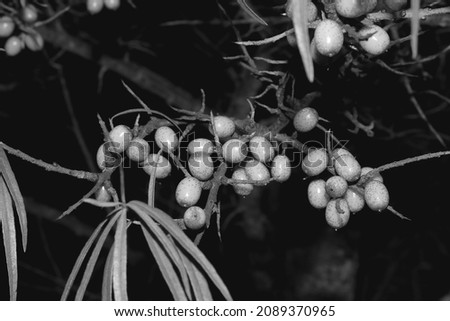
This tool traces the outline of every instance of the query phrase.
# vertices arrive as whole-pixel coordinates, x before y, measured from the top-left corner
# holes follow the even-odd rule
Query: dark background
[[[215,112],[243,119],[249,112],[246,98],[262,91],[265,87],[236,61],[225,61],[223,57],[241,54],[234,32],[218,5],[222,5],[245,40],[257,40],[280,33],[291,27],[288,19],[282,16],[284,1],[254,1],[253,8],[269,22],[269,27],[260,26],[233,1],[136,1],[134,9],[126,0],[117,12],[103,10],[99,15],[88,15],[83,1],[71,1],[72,9],[58,19],[58,23],[43,27],[56,33],[60,30],[88,45],[95,53],[88,59],[66,48],[63,43],[45,34],[46,45],[42,52],[24,51],[15,58],[0,54],[0,140],[36,158],[71,168],[90,170],[74,133],[72,119],[68,111],[67,98],[71,102],[93,162],[102,137],[96,114],[106,120],[118,112],[139,106],[122,85],[123,76],[101,66],[100,55],[106,55],[124,63],[131,62],[158,74],[199,100],[201,88],[205,91],[207,106]],[[326,225],[323,211],[314,210],[308,203],[306,192],[308,181],[300,169],[295,169],[288,182],[255,189],[252,195],[244,199],[235,195],[230,187],[223,187],[219,194],[222,206],[222,243],[218,238],[215,227],[207,232],[200,247],[213,262],[236,300],[439,300],[450,292],[450,223],[449,199],[450,159],[444,157],[393,169],[383,173],[391,198],[391,205],[412,221],[404,221],[387,211],[376,213],[366,209],[351,217],[348,226],[336,232]],[[322,95],[311,104],[331,123],[321,122],[342,140],[349,140],[348,146],[362,165],[376,167],[396,160],[445,149],[430,132],[412,104],[399,75],[382,68],[375,60],[353,52],[351,62],[342,60],[327,68],[316,67],[316,81],[312,86],[306,82],[298,52],[284,39],[276,43],[249,49],[251,55],[290,61],[287,65],[271,66],[259,63],[260,69],[289,71],[296,79],[295,94],[300,99],[309,92],[318,91]],[[43,170],[10,155],[10,160],[26,202],[29,221],[29,247],[26,253],[19,252],[19,300],[57,300],[79,252],[89,235],[106,214],[101,210],[84,204],[69,217],[56,221],[59,215],[92,187],[90,183]],[[431,61],[398,69],[419,76],[410,80],[419,103],[446,143],[450,143],[450,102],[423,92],[429,90],[450,97],[448,52]],[[132,226],[129,231],[129,297],[134,300],[163,300],[171,297],[141,235]],[[450,42],[450,26],[442,16],[441,27],[430,20],[422,26],[427,32],[420,37],[420,56],[425,57],[441,52]],[[171,177],[158,183],[156,205],[175,217],[180,217],[184,210],[175,203],[173,191],[181,175],[174,172]],[[145,201],[148,177],[142,170],[132,168],[127,171],[127,197]],[[175,116],[159,93],[142,89],[139,83],[127,82],[151,108]],[[409,41],[395,46],[379,58],[389,65],[410,59]],[[374,138],[361,131],[355,134],[348,131],[355,128],[343,113],[354,109],[358,111],[360,121],[365,124],[375,121]],[[101,257],[88,290],[87,299],[98,299],[106,250]],[[7,272],[2,248],[0,255],[0,298],[8,300]],[[300,137],[301,141],[316,140],[324,143],[324,133],[317,129]],[[394,27],[401,37],[409,35],[409,24],[400,23]],[[257,120],[270,121],[271,115],[262,109],[257,109]],[[122,117],[123,123],[133,126],[134,117]],[[261,101],[275,107],[273,95]],[[44,8],[39,8],[41,17],[47,16]],[[180,22],[174,26],[163,25],[169,22]]]

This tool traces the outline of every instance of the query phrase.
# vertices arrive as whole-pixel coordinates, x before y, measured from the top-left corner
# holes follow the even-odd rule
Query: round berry
[[[134,161],[140,163],[145,161],[148,157],[150,151],[150,147],[148,142],[142,138],[138,137],[134,137],[136,138],[132,139],[126,151],[129,158]]]
[[[155,141],[158,147],[165,151],[169,151],[172,152],[177,148],[178,144],[178,138],[174,131],[169,127],[165,126],[162,126],[157,129],[155,133]]]
[[[96,14],[100,12],[103,8],[104,2],[104,0],[87,0],[87,4],[86,5],[87,9],[90,14]]]
[[[271,175],[274,180],[278,182],[284,182],[288,180],[291,174],[291,165],[288,157],[284,155],[277,155],[273,160],[271,166]]]
[[[38,15],[37,11],[35,7],[31,5],[28,5],[24,7],[22,11],[22,18],[25,22],[30,23],[32,23],[36,21],[38,17]]]
[[[384,29],[376,25],[364,28],[359,31],[359,36],[361,37],[368,38],[365,40],[360,40],[359,43],[364,50],[368,53],[374,55],[379,55],[385,52],[388,47],[390,42],[390,38],[388,34]]]
[[[335,4],[337,13],[341,16],[347,18],[356,18],[366,14],[374,10],[377,5],[377,0],[336,0]]]
[[[234,134],[235,128],[235,124],[233,120],[228,117],[224,116],[217,116],[213,118],[213,119],[215,131],[217,135],[220,138],[224,138],[229,137]]]
[[[115,127],[109,132],[109,138],[118,153],[121,153],[125,151],[128,147],[132,139],[132,135],[131,131],[128,126],[123,125],[119,125]]]
[[[27,48],[32,51],[37,51],[41,50],[44,46],[44,41],[42,37],[39,33],[30,34],[26,34],[24,32],[21,36],[24,43]]]
[[[249,148],[255,159],[261,162],[266,162],[272,160],[272,159],[275,155],[275,150],[273,146],[271,144],[265,137],[261,136],[255,136],[253,137],[252,137],[249,143]]]
[[[385,185],[381,182],[374,180],[370,180],[366,185],[364,189],[364,197],[365,201],[369,208],[375,211],[381,211],[387,208],[389,204],[389,193]]]
[[[15,56],[20,53],[23,48],[23,44],[24,45],[22,41],[19,37],[14,36],[10,36],[12,37],[8,38],[5,44],[5,50],[7,55],[10,56]]]
[[[312,206],[317,209],[321,209],[326,208],[327,205],[330,200],[330,198],[326,191],[326,182],[322,179],[318,179],[320,180],[315,180],[310,182],[308,186],[308,193],[307,191],[308,199],[309,201]]]
[[[353,157],[353,156],[347,149],[343,148],[337,148],[332,151],[332,159],[334,160],[341,156],[345,155],[349,155]]]
[[[330,57],[334,56],[339,53],[343,46],[344,38],[341,26],[336,22],[332,20],[326,19],[320,22],[317,26],[314,35],[315,42],[317,50],[322,55]]]
[[[119,0],[104,0],[104,3],[105,7],[111,10],[116,10],[120,7],[121,1]]]
[[[302,163],[302,170],[309,176],[315,176],[320,174],[326,169],[328,160],[326,151],[323,147],[318,149],[311,149],[303,160]]]
[[[343,178],[339,176],[331,176],[326,182],[326,190],[328,195],[333,198],[339,198],[343,196],[344,196],[345,192],[347,191],[348,187],[347,181]]]
[[[200,198],[202,190],[201,184],[199,180],[193,177],[187,177],[182,179],[177,186],[175,194],[176,200],[179,205],[184,207],[188,207],[192,206],[196,204]]]
[[[361,178],[368,173],[374,169],[371,167],[363,167],[361,170]],[[371,180],[375,180],[379,181],[383,183],[383,178],[380,173],[375,174],[371,179]]]
[[[345,194],[344,198],[347,202],[350,212],[355,213],[356,213],[362,210],[365,204],[364,198],[363,196],[363,192],[358,190],[358,188],[354,186],[350,186],[347,190]]]
[[[4,17],[0,17],[0,37],[8,37],[13,33],[15,25],[12,19],[8,16],[2,16]]]
[[[183,220],[186,227],[191,230],[198,230],[204,227],[206,223],[206,216],[205,211],[201,208],[197,206],[190,206],[185,212],[183,216]]]
[[[295,116],[293,122],[295,129],[300,132],[307,132],[313,129],[317,125],[319,118],[318,112],[313,108],[309,107],[305,107],[298,111]]]
[[[353,182],[359,179],[361,172],[361,168],[359,162],[350,154],[345,154],[340,156],[335,159],[334,166],[337,174],[342,177],[349,182]]]
[[[307,12],[308,22],[311,22],[317,19],[318,14],[318,10],[314,3],[310,0],[307,0]],[[286,14],[289,18],[293,19],[292,4],[292,0],[288,0],[286,4]]]
[[[189,158],[188,163],[188,167],[191,174],[196,178],[200,180],[208,180],[213,174],[214,170],[214,166],[212,158],[206,154],[194,154]]]
[[[222,154],[225,161],[232,163],[238,163],[244,160],[247,155],[248,151],[247,145],[241,140],[239,139],[230,139],[222,145]]]
[[[108,168],[113,168],[119,166],[121,161],[121,156],[115,150],[111,142],[108,142],[103,144],[98,148],[96,156],[96,160],[98,165],[101,170],[104,170]]]
[[[254,188],[255,187],[251,184],[244,183],[242,184],[234,184],[233,187],[235,191],[238,195],[245,196],[249,195],[253,190]],[[244,168],[239,168],[234,171],[232,175],[232,179],[238,181],[245,181],[249,180]]]
[[[407,5],[408,1],[406,0],[384,0],[384,4],[387,9],[394,12],[402,9]]]
[[[333,199],[327,204],[326,208],[325,217],[328,225],[335,229],[339,229],[343,227],[348,223],[350,216],[350,211],[347,202],[343,199]]]
[[[259,182],[265,182],[270,179],[270,174],[268,168],[262,163],[256,160],[250,160],[250,161],[246,163],[245,170],[246,173],[249,180],[251,180]]]
[[[155,174],[155,178],[158,179],[163,179],[169,176],[170,172],[171,174],[172,167],[168,159],[161,155],[155,154],[149,154],[143,165],[143,169],[147,174],[151,175],[152,171],[156,166]]]
[[[188,149],[188,153],[192,155],[195,154],[212,154],[214,150],[213,144],[210,140],[203,138],[198,138],[189,142],[187,149]]]
[[[95,195],[96,200],[102,202],[109,202],[111,199],[112,198],[111,195],[105,187],[105,186],[102,185],[96,192]]]

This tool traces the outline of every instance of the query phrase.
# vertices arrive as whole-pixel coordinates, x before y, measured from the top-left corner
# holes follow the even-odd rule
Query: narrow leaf
[[[419,15],[420,7],[420,0],[411,0],[411,9],[412,13],[411,22],[411,37],[412,59],[416,59],[418,55],[418,40],[420,25],[420,19]]]
[[[310,49],[310,43],[308,31],[308,19],[307,14],[308,10],[307,5],[307,1],[303,0],[292,0],[291,3],[292,15],[292,19],[294,26],[297,44],[302,60],[307,78],[311,83],[314,81],[314,69],[313,62]]]
[[[102,301],[112,301],[113,297],[112,296],[112,279],[113,281],[112,272],[112,267],[113,261],[112,261],[114,250],[114,243],[110,250],[106,260],[103,274],[102,291]]]
[[[98,201],[94,199],[88,198],[86,198],[82,200],[84,203],[92,204],[90,205],[96,206],[102,208],[116,207],[121,205],[123,203],[117,202],[106,202]]]
[[[181,251],[173,239],[169,234],[168,238],[170,242],[175,250],[176,256],[174,259],[175,264],[179,269],[180,275],[181,273],[181,278],[185,292],[188,298],[188,300],[192,300],[193,298],[192,294],[193,295],[188,275],[181,257],[180,251]]]
[[[237,0],[237,2],[243,10],[247,13],[254,19],[261,24],[268,26],[268,24],[258,15],[256,13],[246,2],[245,0]]]
[[[128,300],[127,291],[127,278],[126,274],[127,268],[127,221],[126,215],[127,211],[125,208],[121,213],[118,219],[114,240],[113,263],[113,286],[114,296],[115,300],[120,301],[124,301]]]
[[[168,232],[186,251],[192,258],[196,260],[219,290],[226,300],[232,300],[230,293],[215,269],[204,255],[197,247],[184,233],[168,214],[156,208],[152,208],[140,201],[132,201],[127,204],[131,209],[137,213],[141,211],[148,214]]]
[[[0,146],[0,172],[3,176],[8,187],[10,193],[14,202],[15,207],[18,215],[20,228],[21,229],[22,243],[23,250],[25,253],[27,246],[27,238],[28,232],[27,217],[23,197],[21,193],[16,179],[11,167],[4,149]]]
[[[2,226],[3,240],[5,251],[6,261],[8,274],[10,297],[10,301],[16,301],[17,297],[18,272],[17,267],[17,252],[16,235],[14,214],[11,197],[4,181],[3,177],[0,177],[0,222]]]
[[[142,230],[146,240],[153,255],[168,286],[175,300],[183,301],[187,300],[185,292],[181,284],[178,276],[173,267],[172,263],[169,258],[167,254],[163,249],[159,243],[151,234],[146,227],[142,226]]]

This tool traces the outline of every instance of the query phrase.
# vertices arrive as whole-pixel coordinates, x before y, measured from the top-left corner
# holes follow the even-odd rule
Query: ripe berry
[[[37,51],[41,50],[44,46],[44,41],[42,37],[39,33],[28,34],[22,33],[21,36],[24,43],[27,48],[32,51]]]
[[[369,208],[375,211],[381,211],[387,208],[389,204],[389,192],[384,184],[376,180],[370,180],[366,185],[364,189],[364,197],[365,201]]]
[[[345,155],[345,154],[353,156],[347,149],[343,148],[337,148],[332,151],[332,159],[334,160],[341,156]]]
[[[121,161],[121,156],[115,150],[111,142],[108,142],[103,144],[98,148],[96,156],[96,160],[98,165],[101,170],[105,170],[107,168],[113,168],[119,166]]]
[[[187,177],[182,179],[177,186],[175,194],[176,200],[179,205],[184,207],[188,207],[192,206],[196,204],[200,198],[202,190],[201,184],[197,178],[191,177]]]
[[[331,57],[323,55],[317,50],[317,47],[315,38],[313,37],[310,44],[310,50],[312,58],[314,62],[315,63],[321,66],[327,66],[331,64],[337,60],[342,55],[338,54],[337,54]],[[339,52],[342,53],[342,50]]]
[[[86,5],[88,10],[90,14],[96,14],[100,12],[103,8],[104,2],[104,0],[87,0],[87,4]]]
[[[22,11],[22,18],[25,22],[29,23],[33,23],[37,20],[38,16],[38,15],[37,11],[35,7],[31,5],[28,5],[24,7]]]
[[[104,3],[105,7],[111,10],[117,10],[120,6],[121,1],[119,0],[104,0]]]
[[[312,206],[317,209],[322,209],[326,207],[330,199],[330,198],[326,191],[326,182],[322,179],[318,179],[320,180],[315,180],[310,182],[308,186],[308,193],[307,191],[308,199],[309,201]]]
[[[206,222],[206,215],[203,209],[197,206],[190,206],[185,212],[183,216],[183,219],[184,223],[188,229],[193,230],[198,230],[204,227]]]
[[[334,163],[334,167],[338,175],[342,177],[349,182],[353,182],[359,179],[361,172],[361,168],[359,162],[350,154],[345,154],[335,159]]]
[[[336,0],[335,4],[337,13],[341,16],[347,18],[356,18],[366,14],[374,10],[377,5],[377,0]]]
[[[111,195],[105,187],[105,186],[102,185],[96,192],[95,195],[96,200],[102,202],[109,202],[111,199],[112,198]]]
[[[305,107],[298,111],[295,116],[293,120],[293,124],[296,130],[300,132],[307,132],[311,130],[317,125],[319,118],[319,116],[316,110],[316,109],[309,107]]]
[[[371,167],[363,167],[361,170],[361,177],[365,175],[369,172],[373,170],[373,168]],[[379,181],[383,183],[383,178],[380,173],[378,173],[370,180],[375,180]]]
[[[307,0],[307,12],[308,22],[312,22],[313,21],[317,18],[318,14],[318,10],[314,3],[310,0]],[[286,14],[288,17],[292,19],[293,17],[292,9],[291,0],[288,0],[286,4]]]
[[[171,172],[172,167],[168,159],[161,155],[155,154],[149,154],[143,165],[143,169],[147,174],[151,175],[153,168],[156,167],[155,174],[155,178],[158,179],[163,179],[167,177]]]
[[[12,19],[8,16],[4,16],[0,18],[0,37],[8,37],[13,33],[15,25]]]
[[[388,47],[390,42],[390,38],[388,34],[384,29],[376,25],[364,28],[359,31],[359,36],[362,37],[369,38],[365,40],[360,40],[359,43],[364,50],[368,53],[374,55],[379,55],[385,52]]]
[[[188,161],[188,167],[191,174],[196,178],[200,180],[207,180],[213,175],[214,169],[213,160],[209,155],[205,154],[200,154],[198,153],[191,156]]]
[[[314,35],[315,42],[317,50],[322,55],[330,57],[335,56],[341,49],[343,45],[344,38],[341,26],[336,22],[332,20],[326,19],[320,22],[317,26]]]
[[[134,161],[140,163],[140,162],[144,162],[148,157],[150,149],[150,147],[147,141],[142,138],[138,137],[134,137],[136,138],[132,139],[126,151],[129,158]]]
[[[339,176],[331,176],[326,182],[326,190],[328,195],[333,198],[338,198],[344,196],[344,195],[347,190],[348,186],[347,181],[343,178]]]
[[[328,160],[326,151],[323,147],[318,149],[311,149],[303,160],[302,163],[302,170],[309,176],[315,176],[320,174],[326,169]]]
[[[174,131],[169,127],[166,126],[162,126],[157,129],[155,133],[155,141],[158,147],[165,151],[168,151],[173,152],[178,145],[178,138]]]
[[[188,153],[192,155],[197,153],[204,154],[209,154],[213,153],[214,149],[213,144],[210,140],[203,138],[199,138],[192,140],[188,145],[187,150],[188,148]]]
[[[273,158],[275,154],[275,150],[273,146],[271,144],[265,137],[259,136],[255,136],[253,137],[252,137],[249,143],[249,148],[255,159],[261,162],[265,162],[269,161]]]
[[[219,138],[224,138],[229,137],[234,134],[235,129],[235,125],[233,120],[225,116],[217,116],[213,118],[214,125],[216,133]]]
[[[245,170],[247,176],[249,180],[252,180],[261,182],[266,181],[270,179],[270,175],[269,171],[266,166],[262,163],[256,160],[250,160],[250,161],[246,163]]]
[[[362,210],[365,204],[364,198],[362,193],[358,191],[357,187],[351,186],[347,189],[344,198],[347,202],[350,212],[355,213],[356,213]]]
[[[234,184],[233,187],[235,191],[238,195],[245,196],[249,195],[253,190],[254,188],[255,187],[251,184],[244,183],[242,184]],[[234,171],[232,175],[232,179],[235,180],[245,181],[249,180],[244,168],[239,168]]]
[[[132,139],[132,134],[128,126],[123,125],[119,125],[115,127],[109,132],[109,136],[110,140],[118,153],[121,153],[125,151],[128,147]]]
[[[328,225],[335,229],[339,229],[343,227],[348,223],[350,216],[350,211],[347,202],[343,199],[333,199],[327,204],[326,208],[325,217]]]
[[[239,139],[230,139],[222,145],[222,154],[225,161],[232,163],[238,163],[244,160],[247,155],[248,151],[247,145],[241,140]]]
[[[283,155],[277,155],[273,160],[271,166],[271,175],[274,180],[278,182],[284,182],[288,180],[291,174],[291,165],[289,160],[287,156]]]
[[[5,50],[7,55],[10,56],[15,56],[20,53],[20,52],[23,48],[23,44],[24,45],[22,41],[19,37],[14,36],[10,36],[12,37],[8,38],[5,44]]]

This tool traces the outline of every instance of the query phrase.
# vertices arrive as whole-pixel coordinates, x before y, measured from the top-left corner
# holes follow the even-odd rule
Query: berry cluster
[[[26,28],[27,26],[36,22],[38,18],[38,12],[35,7],[31,5],[28,5],[22,8],[21,14],[16,17],[4,16],[0,17],[0,38],[6,38],[4,45],[4,50],[8,56],[17,56],[25,47],[32,51],[42,50],[44,43],[42,36],[37,32],[30,28]]]
[[[86,7],[89,13],[94,14],[101,12],[104,7],[105,7],[110,10],[116,10],[120,7],[121,1],[119,0],[87,0],[86,5]]]

